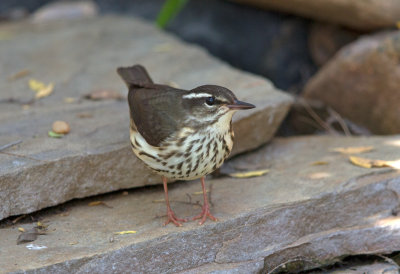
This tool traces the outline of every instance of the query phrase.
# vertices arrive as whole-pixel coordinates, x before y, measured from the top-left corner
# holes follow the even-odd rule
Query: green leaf
[[[169,22],[174,18],[187,2],[189,0],[167,0],[164,4],[161,10],[158,15],[156,22],[157,26],[163,29],[164,29]]]
[[[49,131],[48,134],[49,137],[56,138],[61,138],[65,135],[64,134],[60,134],[53,131]]]

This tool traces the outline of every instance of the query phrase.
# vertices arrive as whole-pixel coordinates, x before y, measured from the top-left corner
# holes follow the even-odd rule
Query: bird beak
[[[228,105],[227,106],[229,109],[234,110],[251,109],[256,107],[252,104],[237,100],[236,101],[235,99],[234,104]]]

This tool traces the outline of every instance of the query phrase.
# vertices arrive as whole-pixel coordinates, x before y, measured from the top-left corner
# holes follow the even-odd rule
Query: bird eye
[[[206,104],[210,106],[214,105],[215,103],[215,97],[207,97],[206,100]]]

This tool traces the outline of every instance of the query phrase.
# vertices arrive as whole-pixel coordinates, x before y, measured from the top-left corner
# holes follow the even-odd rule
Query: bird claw
[[[176,217],[176,216],[172,210],[171,211],[167,211],[167,220],[164,224],[164,226],[172,222],[174,224],[178,227],[180,227],[183,225],[179,222],[187,222],[187,219],[183,219]]]
[[[199,225],[203,225],[207,218],[207,217],[214,221],[218,221],[218,219],[211,214],[209,209],[208,205],[204,205],[206,206],[203,206],[202,211],[200,214],[192,218],[194,219],[191,220],[201,219],[199,223]]]

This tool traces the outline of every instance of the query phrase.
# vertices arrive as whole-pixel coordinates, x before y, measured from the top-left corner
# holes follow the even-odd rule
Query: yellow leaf
[[[97,206],[103,204],[103,202],[101,201],[93,201],[95,202],[91,202],[87,205],[90,206]]]
[[[192,195],[202,195],[203,193],[203,191],[200,191],[192,193]],[[206,193],[209,193],[209,190],[206,190]]]
[[[113,233],[116,235],[133,234],[137,233],[137,231],[129,230],[127,231],[123,231]]]
[[[41,89],[36,93],[35,98],[39,99],[45,97],[49,96],[53,91],[54,87],[53,83],[50,83],[50,84],[46,86],[42,89]]]
[[[227,174],[230,176],[236,178],[243,178],[258,177],[267,174],[269,171],[269,169],[265,169],[261,170],[252,171],[244,172],[240,172]]]
[[[23,232],[25,232],[25,229],[21,227],[20,228],[19,226],[18,231]]]
[[[105,206],[109,208],[113,208],[114,207],[110,206],[104,202],[102,201],[93,201],[95,202],[91,202],[87,205],[90,206],[96,206],[101,205]]]
[[[376,160],[368,159],[354,156],[350,156],[349,158],[350,162],[354,164],[355,165],[366,168],[379,167],[389,167],[393,166],[391,164],[397,161],[392,161]]]
[[[400,21],[397,21],[396,24],[397,28],[400,29]]]
[[[358,154],[360,153],[372,151],[375,148],[371,146],[367,146],[365,147],[339,147],[331,149],[330,151],[337,152],[344,154]]]
[[[71,97],[66,97],[65,99],[64,97],[64,102],[67,103],[73,103],[77,101],[77,98]]]
[[[330,163],[326,161],[317,161],[310,164],[313,166],[326,165],[327,165]]]
[[[49,96],[53,91],[54,87],[53,83],[46,85],[42,82],[38,81],[34,79],[30,79],[29,82],[29,86],[32,90],[36,92],[35,98],[38,99]]]
[[[77,242],[70,242],[69,245],[75,245],[79,243],[80,242],[75,241]]]

